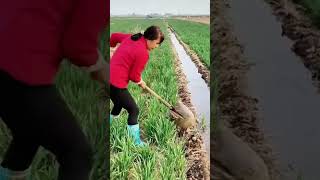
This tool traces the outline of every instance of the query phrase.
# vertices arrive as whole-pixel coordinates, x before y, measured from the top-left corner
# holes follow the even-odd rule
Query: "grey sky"
[[[210,0],[111,0],[110,5],[111,15],[116,15],[133,14],[131,13],[140,14],[148,14],[155,13],[162,14],[166,13],[179,14],[201,14],[210,15]]]

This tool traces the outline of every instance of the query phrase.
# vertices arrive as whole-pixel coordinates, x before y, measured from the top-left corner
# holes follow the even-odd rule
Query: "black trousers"
[[[122,109],[122,108],[126,109],[129,115],[128,118],[128,125],[134,125],[138,123],[137,118],[138,120],[139,110],[139,109],[135,101],[129,92],[128,89],[121,89],[114,86],[110,84],[110,97],[114,105],[114,106],[111,112],[111,115],[115,115],[113,116],[119,115]]]
[[[11,78],[7,73],[0,71],[0,117],[11,131],[13,139],[5,155],[1,165],[6,168],[17,171],[21,171],[26,169],[30,166],[35,155],[39,147],[42,146],[53,153],[56,157],[60,165],[59,170],[59,180],[68,180],[72,179],[83,180],[88,180],[90,171],[92,166],[92,150],[84,134],[77,123],[75,118],[63,100],[55,86],[51,85],[45,86],[28,86]]]

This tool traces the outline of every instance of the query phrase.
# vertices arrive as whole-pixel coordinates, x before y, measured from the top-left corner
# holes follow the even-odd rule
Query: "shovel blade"
[[[189,110],[189,108],[184,105],[181,101],[178,101],[174,109],[173,113],[170,113],[176,118],[174,118],[176,125],[183,129],[188,129],[186,128],[194,127],[196,124],[196,120],[193,113]],[[176,113],[180,114],[178,115],[178,117]]]

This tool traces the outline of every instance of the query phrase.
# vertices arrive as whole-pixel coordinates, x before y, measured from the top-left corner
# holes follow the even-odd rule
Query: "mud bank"
[[[291,49],[299,56],[300,56],[306,68],[310,69],[314,84],[320,92],[320,30],[314,25],[312,23],[311,19],[307,16],[303,7],[294,3],[290,0],[266,0],[270,5],[273,10],[273,13],[278,19],[282,24],[282,35],[286,36],[293,41]]]

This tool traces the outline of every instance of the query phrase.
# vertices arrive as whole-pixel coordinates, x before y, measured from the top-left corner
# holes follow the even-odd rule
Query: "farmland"
[[[210,49],[210,39],[208,38],[210,35],[210,29],[209,25],[200,23],[187,21],[183,20],[170,19],[169,21],[168,19],[168,24],[173,27],[176,32],[181,38],[182,41],[188,45],[189,45],[191,49],[195,51],[199,56],[202,61],[206,66],[208,69],[210,66],[210,52],[207,50]]]
[[[190,21],[197,22],[205,24],[210,24],[210,16],[177,16],[179,17],[174,17],[174,19],[178,19]]]
[[[139,119],[143,131],[142,135],[145,141],[149,142],[150,147],[136,149],[126,134],[127,114],[123,112],[118,120],[112,122],[110,134],[111,134],[111,179],[125,179],[129,177],[136,179],[145,179],[152,176],[155,179],[186,179],[187,164],[184,152],[184,143],[182,139],[178,138],[175,125],[170,120],[167,109],[154,98],[142,93],[138,86],[130,84],[128,88],[136,100],[141,112]],[[143,75],[144,80],[153,90],[161,95],[171,103],[175,103],[177,98],[177,85],[173,67],[172,54],[170,51],[167,34],[166,35],[166,40],[160,47],[150,54],[150,59],[147,67]],[[111,21],[111,33],[117,31],[130,33],[139,32],[144,29],[153,24],[159,25],[165,33],[166,27],[162,21],[134,20],[118,20],[116,21]],[[123,171],[125,169],[128,171]]]
[[[139,122],[142,128],[142,138],[149,143],[149,147],[140,148],[134,147],[132,141],[126,133],[127,117],[127,113],[123,110],[119,118],[112,122],[110,131],[111,137],[110,141],[111,145],[111,178],[118,179],[132,178],[133,179],[162,179],[185,179],[188,177],[195,177],[194,170],[190,170],[190,163],[186,157],[185,149],[188,143],[185,138],[178,135],[179,131],[170,119],[168,109],[153,97],[143,92],[140,88],[133,84],[129,84],[128,88],[137,102],[140,110]],[[165,34],[165,40],[160,47],[150,53],[150,58],[142,77],[149,87],[150,87],[161,96],[172,104],[177,103],[180,86],[178,84],[179,80],[176,74],[174,64],[174,56],[170,42],[170,38],[167,31],[166,23],[162,20],[132,19],[131,20],[118,18],[119,19],[111,19],[111,32],[121,32],[134,33],[142,31],[151,25],[158,25]],[[204,176],[200,171],[200,176]],[[153,169],[157,166],[157,170]]]

